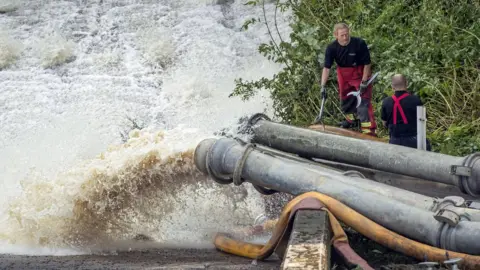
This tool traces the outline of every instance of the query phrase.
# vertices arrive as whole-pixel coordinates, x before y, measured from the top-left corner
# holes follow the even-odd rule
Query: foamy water
[[[229,97],[237,77],[256,79],[270,76],[280,68],[258,54],[257,46],[269,38],[262,24],[246,32],[238,30],[247,18],[261,16],[261,9],[244,6],[241,1],[177,1],[25,1],[0,1],[0,31],[0,191],[0,252],[20,254],[75,254],[115,248],[116,244],[143,233],[163,245],[186,246],[210,246],[213,232],[250,224],[264,209],[260,196],[249,187],[220,186],[198,173],[192,162],[192,154],[197,143],[220,129],[234,125],[240,116],[271,109],[268,97],[260,95],[248,103]],[[122,139],[132,127],[131,118],[144,130],[131,132],[129,141],[125,143]],[[287,31],[285,19],[279,18],[280,32]],[[267,14],[273,14],[273,7],[267,3]]]

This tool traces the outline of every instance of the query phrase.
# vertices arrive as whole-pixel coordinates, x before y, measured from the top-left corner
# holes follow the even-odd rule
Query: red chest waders
[[[347,94],[352,91],[357,91],[361,83],[362,79],[364,66],[348,67],[341,67],[337,66],[337,78],[339,86],[339,94],[341,101],[342,110],[346,115],[346,121],[353,123],[357,118],[360,120],[362,133],[375,136],[376,124],[371,102],[372,94],[372,84],[370,84],[361,96],[362,100],[360,106],[356,109],[356,101],[355,97],[351,96],[348,97]]]

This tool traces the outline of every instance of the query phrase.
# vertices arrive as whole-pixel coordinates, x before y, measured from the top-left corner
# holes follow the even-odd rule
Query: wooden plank
[[[292,230],[281,268],[285,270],[302,269],[313,269],[330,270],[330,256],[331,248],[330,241],[332,236],[327,212],[322,210],[299,210],[296,214]]]

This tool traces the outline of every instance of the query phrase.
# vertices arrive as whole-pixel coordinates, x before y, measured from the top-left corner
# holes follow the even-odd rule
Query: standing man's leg
[[[431,144],[429,140],[427,138],[426,141],[426,151],[432,151],[431,148]]]
[[[411,136],[409,137],[390,137],[389,143],[406,147],[417,149],[417,140],[416,136]]]
[[[372,136],[376,136],[376,124],[373,112],[373,107],[370,100],[365,98],[362,98],[361,103],[357,109],[357,111],[358,117],[360,121],[361,129],[362,133],[367,134]]]
[[[340,127],[345,128],[350,128],[358,126],[358,121],[356,116],[355,118],[356,110],[356,98],[352,96],[347,96],[348,92],[355,91],[359,88],[354,86],[356,85],[352,85],[352,79],[357,79],[361,76],[356,72],[356,68],[346,67],[348,68],[337,67],[337,77],[341,109],[345,115],[345,119],[341,124],[340,122]]]
[[[366,91],[361,95],[362,99],[361,103],[357,109],[358,118],[360,119],[360,122],[362,133],[374,136],[376,136],[376,124],[373,107],[371,100],[372,100],[372,90],[373,86],[372,84],[367,87]]]
[[[358,126],[358,120],[355,114],[356,114],[356,108],[355,108],[357,101],[355,97],[351,96],[350,96],[345,99],[341,100],[341,109],[342,111],[345,115],[345,120],[339,125],[343,128],[352,128]]]

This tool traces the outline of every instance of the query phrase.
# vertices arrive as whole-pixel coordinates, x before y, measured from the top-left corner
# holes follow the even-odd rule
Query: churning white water
[[[260,24],[244,32],[239,29],[246,19],[263,16],[261,7],[245,6],[241,1],[154,0],[0,0],[0,193],[0,252],[22,254],[65,254],[86,253],[115,246],[115,242],[130,239],[138,234],[145,234],[166,245],[202,246],[210,245],[212,233],[250,223],[265,210],[259,195],[248,187],[219,186],[200,174],[193,165],[192,154],[197,143],[220,129],[234,125],[240,116],[271,109],[269,99],[260,95],[248,103],[227,96],[233,90],[235,78],[255,79],[272,76],[280,67],[268,61],[258,53],[258,44],[269,40],[266,27]],[[280,32],[288,32],[286,19],[278,17]],[[129,141],[122,140],[133,127],[130,118],[142,129],[130,131]],[[267,16],[273,20],[273,4],[266,3]]]

